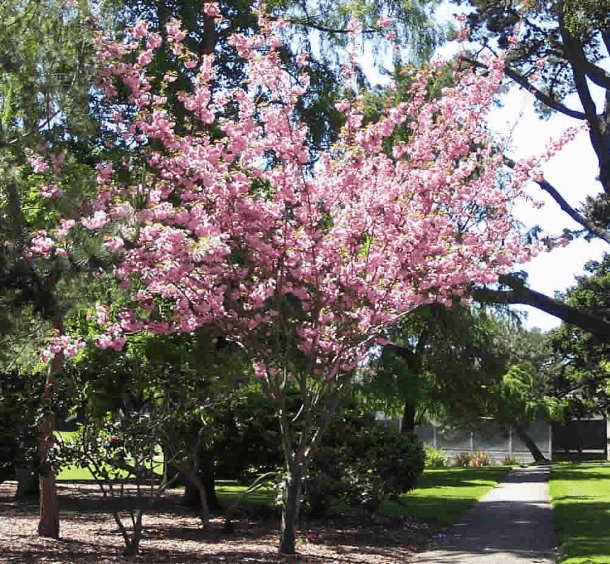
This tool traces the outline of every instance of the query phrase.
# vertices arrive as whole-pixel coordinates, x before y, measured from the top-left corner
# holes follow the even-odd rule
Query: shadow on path
[[[516,564],[555,563],[556,557],[553,517],[548,494],[548,481],[550,469],[545,466],[514,469],[506,479],[485,495],[460,523],[436,538],[430,551],[419,554],[415,560],[416,564]]]

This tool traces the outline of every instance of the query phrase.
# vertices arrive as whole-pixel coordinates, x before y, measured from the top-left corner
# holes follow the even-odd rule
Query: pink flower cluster
[[[46,231],[42,230],[32,237],[30,244],[30,250],[33,255],[37,255],[46,258],[50,257],[55,248],[55,242],[48,236]]]
[[[529,259],[536,250],[523,244],[511,210],[526,178],[500,189],[498,170],[502,157],[493,150],[485,120],[503,73],[503,59],[489,59],[487,77],[470,72],[456,74],[456,86],[445,90],[441,99],[428,99],[427,85],[440,72],[438,65],[414,73],[409,97],[376,120],[365,125],[363,101],[357,96],[336,103],[347,119],[335,146],[312,157],[307,125],[297,119],[296,106],[309,89],[307,75],[293,76],[282,66],[278,50],[282,43],[272,23],[263,21],[263,34],[233,36],[229,44],[247,61],[248,79],[240,89],[216,91],[213,56],[197,57],[183,45],[185,35],[177,21],[168,25],[168,41],[187,68],[197,60],[192,90],[179,96],[191,118],[190,129],[178,135],[171,112],[147,75],[147,65],[160,43],[140,24],[131,31],[133,45],[100,40],[100,87],[112,98],[118,80],[127,86],[139,114],[124,134],[129,138],[143,132],[149,171],[146,181],[118,191],[112,184],[113,169],[108,164],[99,166],[99,194],[93,203],[93,214],[79,221],[88,229],[103,231],[107,250],[118,253],[117,275],[126,290],[136,286],[132,308],[111,321],[108,310],[97,310],[97,318],[106,331],[98,339],[99,347],[121,349],[128,333],[143,330],[164,333],[215,327],[248,351],[260,378],[270,383],[286,372],[275,359],[293,355],[318,379],[336,379],[349,375],[383,333],[383,329],[425,302],[449,303],[464,294],[469,283],[491,283],[515,264]],[[224,135],[209,137],[205,125],[216,122]],[[348,30],[355,39],[361,31],[361,23],[353,19]],[[406,123],[410,136],[393,136]],[[212,4],[205,3],[208,15],[218,16]],[[352,68],[347,64],[345,78],[349,85]],[[229,116],[224,110],[229,105],[236,110]],[[288,332],[276,340],[278,331]]]
[[[46,347],[40,351],[39,357],[42,363],[49,363],[52,359],[61,354],[66,358],[74,357],[80,349],[84,348],[85,344],[82,340],[79,339],[75,340],[71,337],[67,335],[61,335],[49,339]]]

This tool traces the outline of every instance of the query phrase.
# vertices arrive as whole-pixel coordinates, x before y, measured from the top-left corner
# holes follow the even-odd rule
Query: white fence
[[[416,433],[418,440],[427,445],[445,451],[450,458],[461,452],[473,453],[479,451],[485,452],[497,464],[501,464],[506,457],[511,457],[520,462],[532,462],[533,458],[525,445],[520,440],[512,428],[500,426],[495,421],[485,421],[479,430],[473,432],[454,429],[445,429],[429,425],[417,427]],[[547,458],[552,459],[552,426],[543,421],[539,421],[530,425],[526,431],[541,451]]]

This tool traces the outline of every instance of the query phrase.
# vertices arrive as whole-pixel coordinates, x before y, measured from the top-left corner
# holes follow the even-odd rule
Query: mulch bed
[[[305,522],[299,532],[297,556],[288,557],[277,554],[279,524],[275,514],[257,515],[252,507],[240,512],[234,520],[233,533],[223,533],[224,515],[214,516],[208,529],[204,530],[198,516],[180,503],[180,492],[167,492],[144,516],[144,530],[139,553],[136,557],[123,556],[124,544],[112,515],[111,508],[95,484],[58,483],[61,522],[60,541],[37,537],[38,513],[38,500],[12,501],[17,483],[8,481],[0,485],[0,564],[95,564],[136,562],[146,564],[197,564],[201,563],[222,564],[275,563],[291,561],[308,563],[371,564],[408,564],[413,553],[420,549],[439,530],[439,526],[411,519],[375,517],[367,514],[338,514],[324,521]]]

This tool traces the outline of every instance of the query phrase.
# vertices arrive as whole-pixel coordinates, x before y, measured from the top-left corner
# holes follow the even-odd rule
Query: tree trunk
[[[15,500],[21,500],[33,497],[39,497],[40,493],[39,475],[34,464],[29,466],[22,466],[17,469],[17,482],[18,480],[17,490],[14,497]]]
[[[50,465],[49,455],[54,443],[55,415],[52,404],[57,384],[56,375],[62,372],[64,361],[63,356],[60,352],[53,359],[50,364],[42,398],[42,403],[46,412],[39,429],[39,445],[38,450],[40,467],[39,468],[40,499],[38,532],[39,536],[59,539],[59,504],[56,491],[55,474]],[[54,327],[62,335],[63,327],[61,321],[56,321]]]
[[[527,433],[521,425],[515,424],[513,426],[519,438],[526,446],[530,452],[534,459],[535,463],[548,463],[549,461],[542,453],[535,443]]]
[[[179,466],[177,467],[189,481],[191,485],[195,487],[197,492],[199,495],[199,503],[191,506],[200,507],[200,516],[202,523],[205,527],[209,526],[209,521],[210,517],[209,512],[209,508],[207,502],[205,488],[195,471]],[[185,492],[185,498],[186,496],[186,490]]]
[[[404,407],[403,412],[403,416],[401,426],[401,432],[409,437],[413,441],[415,437],[416,417],[416,405],[409,401],[406,401]]]
[[[301,499],[301,495],[302,477],[303,469],[301,464],[295,463],[286,480],[282,513],[279,553],[289,555],[295,554],[296,532],[299,520],[299,514]]]
[[[197,450],[196,455],[197,459],[194,464],[197,477],[203,485],[208,509],[216,510],[221,508],[215,490],[215,481],[214,464],[209,451],[210,450],[201,445]],[[183,504],[190,507],[201,507],[201,498],[198,486],[190,480],[186,485],[183,500]]]
[[[220,503],[217,497],[215,489],[215,478],[213,474],[211,475],[206,472],[198,474],[198,476],[204,488],[207,501],[208,508],[212,510],[217,510],[221,508]],[[182,500],[183,506],[201,508],[201,498],[199,488],[195,484],[190,481],[188,481],[185,486],[185,491]]]

